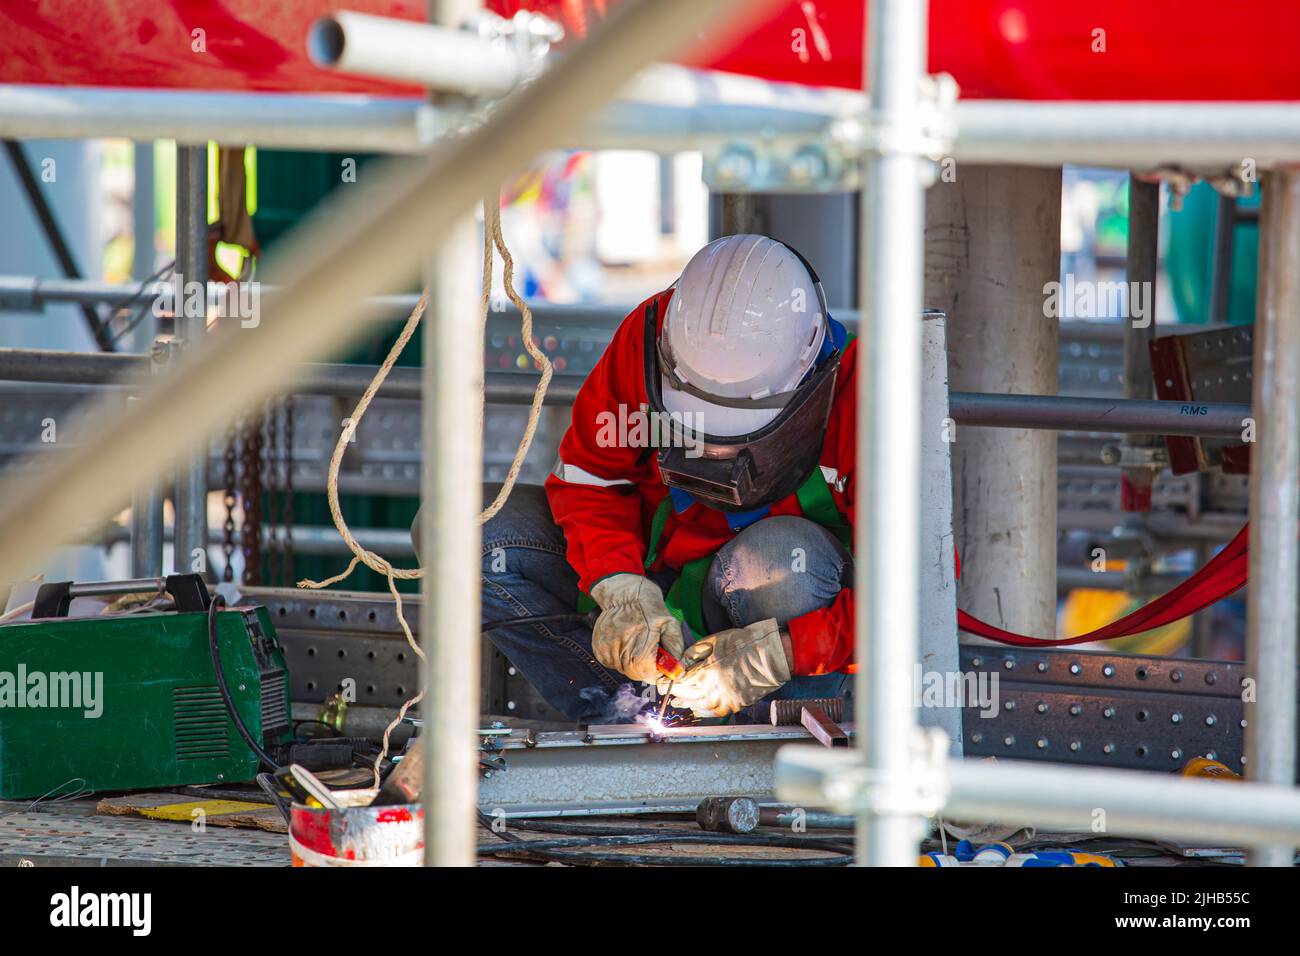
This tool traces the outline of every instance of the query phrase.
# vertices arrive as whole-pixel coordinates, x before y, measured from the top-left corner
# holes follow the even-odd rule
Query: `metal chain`
[[[241,549],[244,559],[243,583],[250,585],[260,584],[262,576],[262,545],[261,536],[262,514],[262,498],[261,453],[262,445],[260,417],[251,417],[244,420],[241,460],[242,471],[241,478],[243,505],[243,521],[241,541]]]
[[[287,587],[294,581],[293,540],[294,455],[294,433],[293,429],[294,407],[294,396],[290,394],[284,398],[284,429],[283,454],[285,471],[283,484],[284,498],[281,518],[284,529],[284,546],[282,550],[282,578]]]
[[[277,523],[279,478],[277,457],[278,401],[274,397],[265,403],[263,423],[265,466],[262,473],[265,477],[267,489],[266,524],[265,537],[268,552],[264,578],[267,585],[274,586],[278,583],[276,576],[279,545],[277,535]]]
[[[234,518],[237,501],[236,473],[237,435],[236,427],[232,424],[227,429],[224,459],[223,490],[223,504],[225,508],[225,520],[223,524],[223,538],[222,551],[225,563],[222,575],[222,581],[233,582],[233,563],[235,522]]]

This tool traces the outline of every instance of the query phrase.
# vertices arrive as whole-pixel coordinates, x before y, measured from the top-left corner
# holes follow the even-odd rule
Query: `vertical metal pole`
[[[155,578],[163,575],[163,502],[155,486],[150,488],[133,496],[130,530],[130,552],[131,574],[132,578]]]
[[[162,497],[156,483],[133,494],[130,530],[130,547],[131,577],[136,578],[153,578],[163,576],[164,513]],[[156,374],[170,353],[164,343],[158,343],[151,351],[151,368]]]
[[[176,158],[176,269],[177,276],[176,329],[184,349],[200,347],[206,332],[208,233],[207,208],[208,158],[207,146],[178,146]],[[178,469],[175,493],[174,569],[180,574],[195,570],[195,552],[200,551],[205,560],[198,567],[206,568],[207,527],[206,444],[204,452]],[[193,300],[184,293],[188,290],[199,290]]]
[[[1210,323],[1224,323],[1228,321],[1231,297],[1232,272],[1234,259],[1235,229],[1237,218],[1237,203],[1235,197],[1220,195],[1217,202],[1215,226],[1213,238],[1210,307],[1208,319]]]
[[[132,204],[134,246],[132,277],[142,282],[156,270],[154,186],[155,182],[154,141],[137,142],[134,147],[134,180]],[[141,352],[148,351],[157,335],[157,320],[151,309],[146,311],[131,338],[132,351]]]
[[[156,484],[133,494],[130,533],[131,577],[136,578],[163,576],[164,511],[161,492]],[[134,278],[144,282],[154,271],[154,182],[153,141],[135,144],[134,153],[133,220],[134,250],[132,272]],[[157,371],[159,363],[167,354],[165,348],[153,349],[154,340],[157,335],[157,321],[152,309],[145,312],[138,329],[132,334],[135,351],[151,350],[153,371]]]
[[[766,212],[767,196],[750,193],[713,193],[710,198],[710,213],[709,234],[711,239],[738,234],[767,234]]]
[[[858,474],[863,483],[857,498],[863,505],[856,530],[856,649],[860,667],[856,680],[856,717],[867,770],[888,780],[907,777],[916,723],[911,690],[918,645],[920,504],[921,314],[924,191],[922,160],[905,146],[919,112],[920,82],[925,72],[927,4],[921,0],[871,0],[866,53],[872,110],[881,126],[876,147],[865,160],[860,239],[861,366],[858,378]],[[914,865],[920,818],[886,810],[858,817],[858,861],[865,865]]]
[[[426,866],[473,866],[476,858],[475,811],[477,801],[478,767],[475,732],[479,713],[481,637],[480,602],[481,419],[483,399],[484,353],[479,320],[479,254],[473,213],[460,218],[440,239],[430,272],[431,300],[423,331],[422,472],[421,542],[424,569],[420,634],[426,658],[423,669],[426,762],[423,785]],[[461,0],[432,0],[431,21],[457,27],[478,4]]]
[[[1124,397],[1131,399],[1150,399],[1154,397],[1154,385],[1148,345],[1155,335],[1155,287],[1157,272],[1160,183],[1144,182],[1131,174],[1129,181],[1129,213],[1127,247],[1128,312],[1124,329]],[[1138,466],[1123,467],[1121,478],[1122,510],[1130,512],[1148,512],[1151,508],[1153,470]],[[1122,444],[1128,449],[1150,449],[1161,441],[1153,436],[1125,435]],[[1140,283],[1139,294],[1146,306],[1146,316],[1141,318],[1135,315],[1134,283]]]
[[[1247,675],[1255,684],[1246,688],[1246,770],[1251,781],[1294,786],[1296,770],[1297,688],[1297,593],[1300,562],[1296,530],[1300,514],[1300,262],[1300,172],[1268,172],[1262,191],[1257,315],[1254,336],[1254,371],[1252,395],[1257,439],[1251,455],[1250,495],[1249,590],[1247,597]],[[1262,848],[1248,854],[1251,865],[1291,866],[1296,848],[1283,845]]]

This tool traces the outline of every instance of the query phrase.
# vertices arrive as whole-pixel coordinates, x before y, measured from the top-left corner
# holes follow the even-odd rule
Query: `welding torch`
[[[656,664],[661,673],[669,679],[668,686],[661,699],[657,719],[662,723],[668,707],[672,689],[677,680],[681,679],[692,669],[704,661],[711,653],[711,648],[708,644],[701,647],[702,653],[699,653],[685,665],[660,645],[657,651],[656,658]]]

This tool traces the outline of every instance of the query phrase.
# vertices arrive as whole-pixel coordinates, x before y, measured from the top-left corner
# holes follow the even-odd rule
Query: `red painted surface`
[[[1261,0],[1249,8],[1249,18],[1219,0],[1095,0],[1076,4],[1053,0],[932,0],[930,7],[930,68],[954,74],[968,98],[1084,99],[1300,100],[1300,60],[1293,37],[1300,33],[1300,5],[1290,0]],[[0,5],[0,82],[241,90],[395,92],[403,87],[320,71],[305,56],[305,37],[309,24],[322,13],[342,8],[413,19],[426,15],[423,0],[31,0],[1,0]],[[750,34],[686,62],[810,85],[860,86],[862,71],[863,0],[795,0]],[[583,35],[616,0],[488,0],[491,8],[509,15],[522,6],[540,9],[563,21],[575,37]],[[203,29],[207,51],[195,52],[191,30]]]

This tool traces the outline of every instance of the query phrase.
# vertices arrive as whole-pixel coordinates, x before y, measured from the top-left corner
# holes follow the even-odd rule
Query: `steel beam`
[[[1295,782],[1296,761],[1298,584],[1300,567],[1296,529],[1300,514],[1300,240],[1300,174],[1290,171],[1267,174],[1262,194],[1258,291],[1251,400],[1257,412],[1257,441],[1251,452],[1249,572],[1246,661],[1253,685],[1243,689],[1247,718],[1247,772],[1252,781],[1290,786]],[[1291,866],[1297,839],[1260,849],[1249,858],[1256,865]]]
[[[709,796],[742,795],[763,798],[773,793],[773,762],[780,746],[813,739],[803,726],[736,725],[674,728],[660,738],[638,725],[591,726],[588,731],[531,733],[517,729],[490,739],[489,752],[504,759],[504,768],[488,771],[479,784],[478,809],[491,816],[559,816],[641,812],[694,811],[701,801]],[[840,726],[852,736],[853,724]]]

